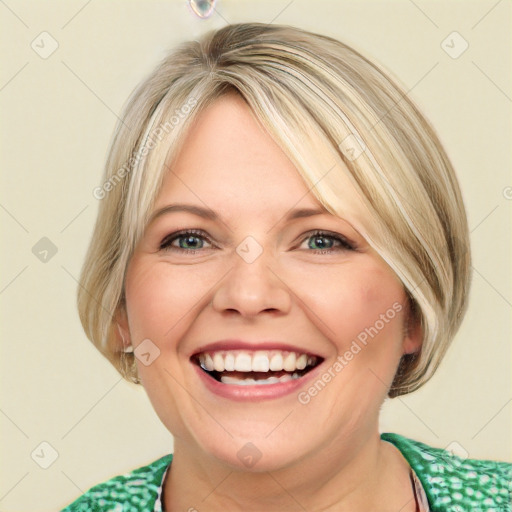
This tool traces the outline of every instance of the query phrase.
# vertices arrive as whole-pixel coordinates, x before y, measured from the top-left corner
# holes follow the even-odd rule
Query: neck
[[[395,447],[379,438],[378,431],[364,438],[351,438],[349,442],[338,439],[332,444],[305,456],[295,463],[283,469],[255,473],[234,469],[176,439],[172,467],[165,484],[165,512],[204,510],[214,511],[253,512],[264,510],[270,512],[313,510],[325,512],[355,512],[372,510],[409,512],[416,510],[407,462]]]

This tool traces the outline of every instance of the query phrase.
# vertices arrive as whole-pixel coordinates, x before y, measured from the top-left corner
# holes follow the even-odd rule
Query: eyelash
[[[340,243],[340,244],[337,248],[319,249],[312,249],[308,251],[317,254],[326,254],[340,251],[353,251],[357,249],[356,245],[346,240],[343,236],[319,230],[315,230],[315,231],[308,233],[306,237],[302,240],[301,244],[306,240],[313,237],[321,237],[328,238]],[[166,236],[162,241],[159,248],[162,251],[170,251],[193,254],[202,250],[186,249],[171,246],[171,242],[189,235],[193,235],[212,244],[212,243],[202,230],[188,229],[190,230],[182,230]]]

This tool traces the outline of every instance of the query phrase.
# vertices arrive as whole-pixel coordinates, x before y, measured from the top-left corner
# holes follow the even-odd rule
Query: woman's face
[[[256,471],[282,468],[325,449],[333,456],[356,448],[357,442],[377,433],[379,409],[387,393],[402,354],[418,349],[419,334],[404,336],[406,294],[393,272],[347,221],[327,213],[309,191],[289,159],[254,119],[246,103],[232,93],[219,99],[200,115],[164,182],[153,213],[161,212],[152,219],[130,262],[126,278],[127,315],[119,314],[119,325],[135,348],[139,375],[154,408],[175,439],[175,450],[187,450],[199,457],[207,453],[229,466]],[[190,210],[172,208],[176,204],[187,205]],[[320,212],[306,215],[305,208]]]

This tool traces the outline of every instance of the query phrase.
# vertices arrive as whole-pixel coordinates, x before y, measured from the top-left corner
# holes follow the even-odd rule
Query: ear
[[[403,353],[406,354],[411,354],[419,352],[421,349],[423,337],[423,329],[421,321],[421,316],[418,308],[412,299],[408,299],[407,304],[404,321],[404,334],[402,343]]]
[[[114,324],[118,325],[116,330],[115,328],[115,333],[118,345],[123,351],[127,349],[131,346],[131,340],[130,335],[128,318],[125,307],[122,305],[120,305],[114,316]]]

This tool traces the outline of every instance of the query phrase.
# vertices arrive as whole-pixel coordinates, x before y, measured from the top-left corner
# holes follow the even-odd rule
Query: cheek
[[[388,321],[385,326],[400,323],[401,317],[399,313],[405,302],[405,293],[401,284],[392,271],[373,264],[366,264],[357,266],[340,268],[335,271],[327,272],[320,278],[316,275],[313,280],[301,279],[303,289],[302,296],[307,297],[311,304],[311,308],[331,329],[331,336],[335,332],[338,338],[353,337],[366,328],[372,326],[384,315]],[[317,283],[324,283],[320,287]]]
[[[351,325],[350,339],[343,338],[343,345],[345,359],[349,361],[345,369],[349,389],[357,390],[358,399],[363,403],[381,403],[387,391],[387,386],[391,385],[402,351],[404,303],[405,295],[401,286],[389,279],[365,283],[361,288],[360,293],[355,296],[352,304],[354,321]]]
[[[201,303],[201,299],[208,288],[206,276],[197,273],[182,267],[178,269],[172,267],[164,262],[146,262],[142,259],[135,260],[129,268],[126,279],[126,293],[131,333],[138,338],[143,337],[157,340],[161,343],[170,336],[175,337],[176,326],[197,308]]]

